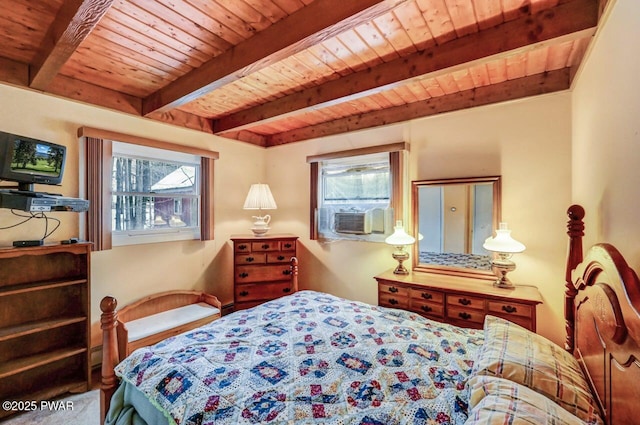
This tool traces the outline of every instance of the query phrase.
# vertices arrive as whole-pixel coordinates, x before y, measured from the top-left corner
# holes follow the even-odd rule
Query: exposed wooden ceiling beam
[[[255,107],[214,120],[214,134],[223,133],[233,129],[247,128],[258,123],[273,121],[292,115],[371,95],[411,81],[432,78],[475,65],[479,61],[490,61],[547,46],[552,43],[558,43],[590,36],[595,32],[598,18],[597,0],[573,0],[552,8],[505,23],[393,61],[381,64],[374,68],[354,73],[337,80],[329,81],[317,87],[310,88]]]
[[[272,146],[371,128],[434,115],[464,109],[569,89],[570,85],[570,71],[568,67],[558,70],[507,81],[499,84],[487,86],[395,107],[383,110],[360,114],[316,125],[277,134],[269,137],[268,146]]]
[[[113,0],[66,0],[63,4],[45,37],[39,54],[30,68],[30,87],[41,90],[45,90],[57,75],[62,67],[84,39],[88,36],[111,6]]]
[[[147,115],[157,111],[163,112],[183,105],[220,87],[266,67],[326,39],[366,22],[389,11],[407,0],[315,0],[314,2],[271,26],[180,78],[149,96],[143,103],[143,114]]]
[[[75,79],[62,75],[58,75],[49,85],[47,92],[64,97],[89,104],[135,115],[140,115],[141,107],[142,102],[140,98],[122,93],[118,91],[102,87]]]
[[[193,114],[176,109],[166,112],[156,112],[146,117],[164,122],[208,133],[212,133],[212,123],[210,119],[197,116]]]
[[[61,75],[58,75],[51,83],[47,91],[50,93],[90,104],[107,108],[134,115],[140,116],[142,108],[142,99],[113,90],[109,89]],[[212,125],[211,120],[204,118],[179,110],[174,110],[167,113],[155,113],[147,118],[167,123],[200,131],[207,133],[212,133]]]
[[[268,147],[268,136],[263,135],[255,133],[250,131],[244,130],[238,131],[232,131],[220,136],[238,141],[240,141],[263,147]]]

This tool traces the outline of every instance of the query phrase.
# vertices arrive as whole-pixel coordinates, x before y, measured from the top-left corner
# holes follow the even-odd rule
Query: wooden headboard
[[[640,424],[640,391],[640,282],[637,275],[614,246],[604,243],[594,245],[582,257],[582,243],[584,210],[577,204],[568,209],[568,231],[570,242],[567,266],[567,279],[565,297],[565,313],[567,333],[566,347],[580,362],[602,409],[606,425],[627,425]]]

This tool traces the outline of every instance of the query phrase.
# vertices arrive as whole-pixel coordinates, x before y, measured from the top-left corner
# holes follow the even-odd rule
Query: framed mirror
[[[435,273],[496,280],[490,264],[491,254],[482,247],[485,239],[491,236],[501,220],[501,192],[499,175],[488,177],[462,178],[412,181],[412,205],[413,221],[412,232],[417,241],[413,246],[413,270]]]

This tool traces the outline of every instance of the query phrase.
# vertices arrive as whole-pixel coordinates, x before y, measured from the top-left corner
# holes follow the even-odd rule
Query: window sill
[[[165,242],[191,240],[200,240],[200,228],[190,228],[185,229],[166,230],[155,232],[142,232],[138,231],[124,232],[114,232],[113,235],[112,246],[123,246]]]

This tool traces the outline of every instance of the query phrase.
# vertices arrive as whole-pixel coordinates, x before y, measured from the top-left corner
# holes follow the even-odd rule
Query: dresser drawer
[[[416,288],[410,290],[410,295],[413,300],[427,301],[435,303],[444,304],[444,295],[442,292],[426,288],[424,289],[414,289]]]
[[[454,307],[447,305],[447,318],[458,323],[462,322],[475,325],[474,327],[481,326],[484,322],[485,314],[483,310],[477,310],[469,309],[461,307]]]
[[[422,314],[432,317],[442,318],[444,315],[444,304],[432,303],[415,299],[411,299],[411,310],[416,312]]]
[[[261,304],[265,302],[265,300],[255,300],[244,302],[242,302],[236,299],[234,303],[234,310],[242,310],[254,307]]]
[[[243,242],[241,243],[235,243],[234,246],[234,252],[237,253],[247,253],[251,252],[251,244],[248,242]]]
[[[295,251],[296,249],[296,242],[294,241],[281,241],[280,244],[280,250],[285,251]]]
[[[379,293],[380,295],[384,294],[401,297],[409,297],[409,288],[407,287],[394,285],[392,284],[381,283],[378,285]]]
[[[273,266],[262,266],[258,265],[254,266],[237,266],[235,270],[235,280],[237,284],[252,282],[271,281],[286,280],[290,279],[291,271],[288,264],[284,264],[280,266],[275,265]]]
[[[495,315],[503,318],[519,325],[525,328],[534,332],[535,332],[535,325],[529,317],[517,316],[514,315],[508,316],[496,314]]]
[[[266,256],[266,262],[271,264],[276,263],[289,263],[291,259],[292,255],[289,253],[279,252],[275,252],[277,253],[267,253]]]
[[[379,292],[378,299],[379,306],[407,309],[409,306],[409,299],[406,297],[399,296],[392,294],[385,293]]]
[[[277,283],[261,283],[242,285],[237,285],[235,288],[235,299],[238,302],[244,302],[258,300],[268,300],[277,298],[289,294],[293,292],[291,285],[291,282],[279,282]]]
[[[260,242],[252,242],[251,244],[251,248],[252,252],[276,251],[280,250],[280,242],[278,241],[262,241]]]
[[[448,294],[446,298],[447,307],[461,307],[465,310],[476,309],[480,310],[484,310],[485,304],[484,306],[485,298],[464,295]]]
[[[262,264],[266,263],[267,259],[266,254],[262,253],[256,253],[252,254],[239,254],[235,256],[235,265],[248,264]]]
[[[513,302],[504,301],[506,302],[494,301],[489,300],[488,303],[489,304],[488,308],[489,314],[495,315],[509,319],[513,316],[517,316],[530,318],[532,314],[533,307],[529,305]]]

